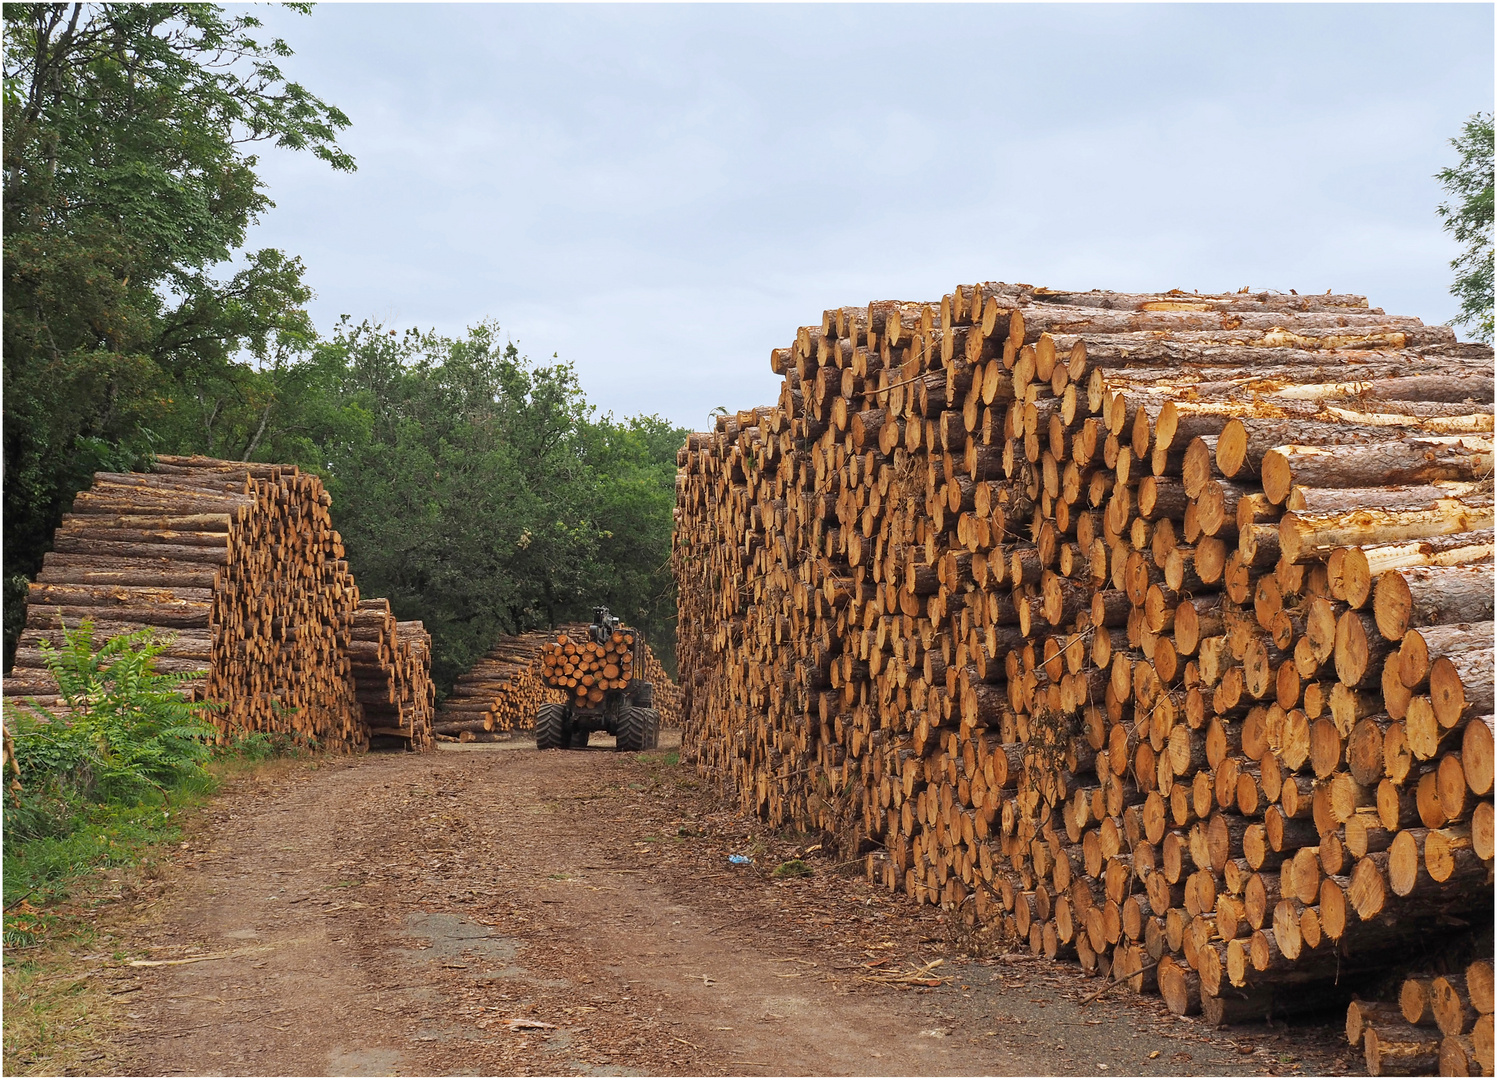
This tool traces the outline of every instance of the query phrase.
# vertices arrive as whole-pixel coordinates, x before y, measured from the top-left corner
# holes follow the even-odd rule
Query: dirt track
[[[1348,1055],[1326,1029],[1251,1027],[1220,1034],[1120,991],[1086,1006],[1076,1004],[1099,984],[1025,955],[976,962],[952,949],[945,922],[806,852],[812,876],[777,882],[768,872],[796,852],[797,838],[775,837],[725,809],[689,769],[656,755],[487,748],[421,755],[381,754],[298,769],[273,781],[243,782],[220,799],[180,852],[163,895],[116,929],[134,956],[195,962],[110,969],[126,1020],[99,1072],[149,1074],[1037,1074],[1322,1073],[1346,1071]],[[870,982],[883,973],[906,973],[938,959],[931,972],[952,978],[935,988]],[[729,853],[753,854],[751,868],[730,868]]]

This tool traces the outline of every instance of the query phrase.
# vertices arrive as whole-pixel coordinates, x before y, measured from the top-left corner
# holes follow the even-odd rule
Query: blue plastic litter
[[[729,856],[728,860],[731,865],[739,866],[752,864],[753,859],[748,856],[735,854]]]

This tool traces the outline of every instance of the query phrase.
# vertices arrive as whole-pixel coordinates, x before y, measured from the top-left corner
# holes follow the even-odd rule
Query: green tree
[[[1494,141],[1493,114],[1479,112],[1467,120],[1459,137],[1449,140],[1461,158],[1458,166],[1443,169],[1436,175],[1452,198],[1450,202],[1440,204],[1437,211],[1446,228],[1465,249],[1450,265],[1457,275],[1450,292],[1461,301],[1461,315],[1454,323],[1472,327],[1478,340],[1490,342],[1493,338],[1493,306],[1494,270],[1493,209]]]
[[[217,418],[226,401],[264,410],[270,379],[240,359],[247,354],[269,365],[312,340],[302,263],[276,249],[242,252],[247,228],[272,205],[257,172],[256,143],[308,151],[340,171],[355,165],[335,142],[348,117],[281,74],[276,62],[292,52],[283,40],[264,37],[254,16],[204,4],[4,4],[4,557],[7,657],[24,610],[24,581],[35,573],[62,513],[93,470],[130,468],[164,447],[248,455],[254,430],[232,445]],[[241,268],[225,277],[214,270],[238,255]]]
[[[400,618],[421,618],[433,635],[433,675],[443,691],[501,636],[586,617],[598,602],[642,627],[668,664],[673,649],[674,599],[667,567],[674,495],[675,453],[686,434],[656,417],[596,421],[569,364],[531,362],[491,324],[480,324],[460,338],[344,320],[306,359],[286,365],[278,376],[279,404],[259,443],[258,458],[292,461],[321,472],[333,497],[335,519],[364,595],[387,595]],[[254,413],[241,409],[239,424],[258,424]]]
[[[4,7],[4,558],[7,658],[24,619],[24,595],[61,516],[94,470],[122,471],[147,465],[153,452],[197,452],[225,458],[292,461],[323,474],[336,500],[337,519],[364,593],[389,596],[401,616],[423,618],[435,634],[434,674],[443,685],[489,648],[497,635],[583,617],[599,601],[645,629],[669,664],[675,601],[667,570],[676,451],[685,434],[657,417],[595,420],[569,364],[529,362],[488,323],[455,338],[344,321],[320,342],[304,310],[310,295],[300,261],[278,250],[243,251],[247,228],[272,206],[257,173],[256,143],[308,151],[340,171],[354,168],[336,141],[348,118],[282,75],[276,63],[291,51],[247,13],[198,4],[9,4]]]
[[[658,416],[638,416],[619,423],[609,416],[586,426],[581,433],[584,456],[592,475],[592,514],[598,530],[598,542],[588,574],[598,602],[643,631],[657,657],[674,675],[675,583],[668,564],[675,502],[676,454],[689,433]]]
[[[303,387],[288,400],[264,448],[270,456],[320,464],[334,499],[335,516],[364,594],[388,596],[401,617],[424,619],[434,636],[433,674],[444,686],[488,649],[498,634],[547,624],[559,612],[569,611],[580,592],[594,537],[586,510],[586,469],[576,442],[588,408],[570,366],[530,364],[488,324],[475,327],[461,340],[416,330],[396,335],[375,324],[344,322],[294,373]]]

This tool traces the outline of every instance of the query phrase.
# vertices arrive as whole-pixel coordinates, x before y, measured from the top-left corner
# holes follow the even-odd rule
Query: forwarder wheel
[[[537,711],[535,725],[536,746],[539,750],[567,748],[570,740],[567,705],[558,703],[547,703],[540,706]]]
[[[618,750],[629,751],[642,751],[654,749],[658,742],[658,714],[655,710],[628,706],[621,712],[616,742]]]

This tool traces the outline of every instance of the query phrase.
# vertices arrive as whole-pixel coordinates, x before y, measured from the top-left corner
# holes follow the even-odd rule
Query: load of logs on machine
[[[165,648],[156,665],[163,672],[202,673],[183,688],[192,698],[218,704],[205,715],[224,733],[277,732],[333,750],[355,750],[385,738],[419,750],[430,748],[434,695],[430,677],[430,637],[419,622],[397,622],[383,599],[361,601],[330,514],[330,498],[317,477],[290,466],[238,463],[198,457],[160,456],[152,473],[96,474],[90,490],[78,494],[28,595],[27,621],[4,692],[8,705],[23,707],[28,699],[55,710],[64,704],[40,648],[42,641],[60,645],[64,629],[92,619],[96,645],[119,633],[150,628]]]
[[[829,310],[770,358],[784,380],[778,405],[722,417],[680,450],[673,562],[679,589],[679,652],[685,752],[769,823],[829,831],[885,885],[1139,990],[1158,989],[1171,1009],[1221,1022],[1324,1005],[1366,976],[1395,977],[1453,941],[1467,941],[1467,956],[1445,958],[1447,979],[1490,957],[1493,902],[1493,352],[1413,318],[1390,316],[1352,295],[1064,292],[992,283],[960,288],[933,304],[889,302]],[[1484,1004],[1464,998],[1447,1038],[1466,1039],[1468,1068],[1492,1071],[1490,989]],[[1368,1063],[1395,1072],[1400,1039],[1423,1067],[1431,1040],[1373,1021]]]
[[[601,647],[589,670],[565,672],[566,664],[558,662],[570,645],[574,659],[589,640],[587,624],[571,624],[552,630],[504,637],[466,674],[460,677],[439,711],[433,728],[439,740],[486,741],[503,737],[503,733],[533,729],[537,707],[544,703],[578,700],[578,686],[582,688],[581,702],[596,685],[601,701],[602,681],[625,683],[629,677],[619,662],[619,648],[614,647],[613,675],[608,675]],[[679,726],[680,692],[646,644],[644,678],[652,683],[655,707],[665,728]]]
[[[624,690],[635,677],[634,669],[635,633],[623,628],[603,635],[602,642],[594,641],[586,631],[560,634],[543,646],[541,657],[541,673],[546,686],[564,692],[577,709],[600,706],[608,690]]]

